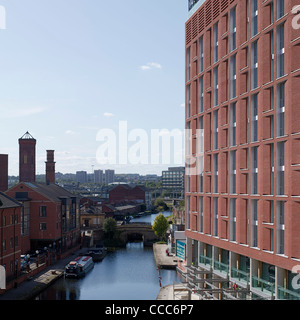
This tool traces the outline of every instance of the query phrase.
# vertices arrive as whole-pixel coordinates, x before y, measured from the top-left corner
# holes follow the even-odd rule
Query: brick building
[[[17,271],[20,270],[21,242],[21,204],[15,200],[0,192],[0,244],[1,242],[0,251],[0,265],[5,267],[6,275],[6,281],[7,283],[11,280],[17,275]]]
[[[186,125],[187,132],[185,197],[186,203],[187,268],[193,264],[201,270],[212,270],[221,280],[205,287],[212,289],[205,292],[210,296],[220,298],[222,285],[227,279],[245,289],[246,294],[253,298],[300,299],[300,291],[293,286],[293,268],[300,264],[300,92],[300,29],[292,28],[292,8],[298,4],[296,0],[189,0],[189,17],[186,23]],[[200,280],[194,287],[203,295],[205,286]]]
[[[0,192],[5,192],[8,188],[8,155],[6,155],[0,154]]]

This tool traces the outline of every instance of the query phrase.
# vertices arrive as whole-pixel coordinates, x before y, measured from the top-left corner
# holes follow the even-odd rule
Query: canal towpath
[[[47,267],[42,271],[31,278],[31,277],[18,285],[18,286],[7,291],[4,294],[0,295],[0,300],[28,300],[32,299],[61,277],[62,277],[64,273],[64,269],[71,259],[75,257],[79,254],[81,250],[76,250],[66,257],[57,261],[56,263]]]

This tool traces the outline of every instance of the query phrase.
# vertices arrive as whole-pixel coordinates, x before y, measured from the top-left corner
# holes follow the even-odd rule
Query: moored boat
[[[85,276],[89,271],[93,269],[94,265],[94,264],[93,260],[91,256],[79,256],[74,260],[70,261],[68,265],[66,265],[65,270],[65,277],[76,278],[80,278]]]

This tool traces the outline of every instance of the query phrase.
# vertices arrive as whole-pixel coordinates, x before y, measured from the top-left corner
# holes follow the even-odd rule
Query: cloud
[[[185,103],[182,103],[180,106],[180,107],[185,108]]]
[[[113,113],[105,112],[104,115],[104,117],[114,117],[114,114]]]
[[[162,69],[162,65],[158,63],[154,62],[149,62],[151,63],[148,63],[145,65],[140,66],[140,69],[144,71],[150,70],[153,69]]]
[[[75,135],[76,133],[74,131],[70,130],[66,130],[65,133],[68,135]]]

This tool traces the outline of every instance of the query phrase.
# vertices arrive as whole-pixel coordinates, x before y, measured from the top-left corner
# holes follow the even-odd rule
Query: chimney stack
[[[8,155],[4,155],[0,154],[0,192],[4,192],[8,190]]]
[[[55,184],[55,169],[54,154],[54,150],[47,150],[47,154],[46,169],[46,183],[47,185],[51,184]]]
[[[19,139],[19,182],[35,182],[36,180],[36,140],[30,135],[28,131]]]

